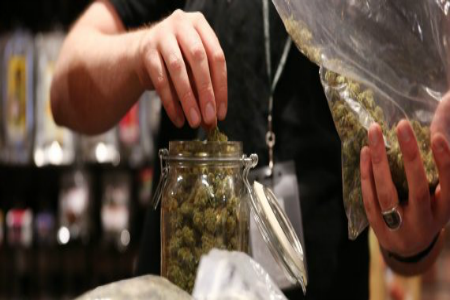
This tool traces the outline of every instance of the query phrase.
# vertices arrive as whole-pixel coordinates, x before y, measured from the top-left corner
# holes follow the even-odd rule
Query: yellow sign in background
[[[26,138],[27,130],[26,122],[27,120],[27,88],[26,81],[27,83],[26,56],[12,56],[9,60],[8,64],[7,79],[7,118],[7,131],[11,139],[15,141],[22,141]]]

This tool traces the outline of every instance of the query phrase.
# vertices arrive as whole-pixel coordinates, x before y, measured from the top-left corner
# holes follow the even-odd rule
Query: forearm
[[[95,134],[106,130],[114,125],[120,118],[133,104],[137,100],[143,89],[136,74],[135,56],[137,36],[140,32],[134,32],[115,35],[109,35],[92,28],[80,26],[70,33],[63,46],[56,68],[56,72],[51,92],[53,114],[57,123],[87,134]]]
[[[429,253],[424,258],[419,261],[415,263],[407,262],[409,263],[402,262],[392,257],[385,249],[381,248],[382,253],[385,261],[388,266],[395,272],[401,275],[406,276],[413,276],[418,275],[423,273],[427,270],[434,264],[438,257],[443,247],[444,237],[444,230],[439,235],[438,239]]]

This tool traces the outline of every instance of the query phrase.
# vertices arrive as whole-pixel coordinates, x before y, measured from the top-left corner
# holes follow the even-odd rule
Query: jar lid
[[[306,287],[308,282],[305,264],[305,259],[303,249],[299,239],[293,227],[288,218],[280,206],[276,197],[270,189],[255,181],[253,185],[252,193],[250,195],[252,205],[251,206],[254,216],[257,225],[274,258],[284,271],[288,278],[293,283],[298,283],[302,286],[303,293],[306,293]]]

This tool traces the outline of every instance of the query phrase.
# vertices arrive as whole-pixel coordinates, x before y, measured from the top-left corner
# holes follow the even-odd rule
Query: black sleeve
[[[127,29],[131,29],[153,22],[158,21],[178,8],[183,8],[186,0],[110,0],[111,4],[113,5],[122,21]]]

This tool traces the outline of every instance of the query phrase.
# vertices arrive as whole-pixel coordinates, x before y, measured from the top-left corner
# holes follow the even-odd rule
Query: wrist
[[[423,250],[416,254],[412,255],[405,256],[394,253],[386,250],[386,253],[388,257],[402,263],[418,263],[425,259],[432,252],[436,245],[438,241],[441,234],[440,230],[433,239],[431,243]]]
[[[380,248],[386,263],[394,272],[400,274],[404,276],[413,276],[421,274],[428,270],[436,261],[441,251],[443,246],[443,242],[444,230],[441,230],[438,234],[436,240],[435,237],[431,243],[423,250],[419,253],[415,255],[406,257],[401,256],[393,257],[392,253],[380,246]],[[397,258],[401,257],[400,260]],[[406,260],[408,262],[403,262]]]
[[[144,28],[130,33],[132,36],[132,41],[130,49],[133,64],[133,68],[135,75],[139,82],[143,90],[150,90],[154,89],[154,87],[147,70],[145,61],[146,57],[146,50],[151,42],[151,38],[149,36],[149,28]]]

